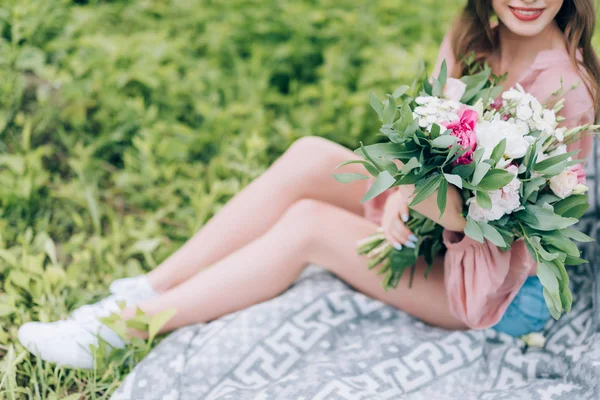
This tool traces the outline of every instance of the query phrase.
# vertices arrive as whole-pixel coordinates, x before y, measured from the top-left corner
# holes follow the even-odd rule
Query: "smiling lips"
[[[544,10],[543,8],[536,8],[516,7],[508,6],[511,10],[515,17],[522,21],[533,21],[539,18],[542,14]]]

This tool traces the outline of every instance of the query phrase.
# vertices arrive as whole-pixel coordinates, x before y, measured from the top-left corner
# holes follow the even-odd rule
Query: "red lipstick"
[[[536,20],[541,16],[545,9],[541,8],[514,7],[509,6],[512,12],[519,20],[527,22]]]

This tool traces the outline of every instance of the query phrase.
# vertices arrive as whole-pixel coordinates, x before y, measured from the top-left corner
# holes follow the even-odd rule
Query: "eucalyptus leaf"
[[[433,147],[440,148],[448,148],[453,145],[457,141],[457,137],[450,135],[444,135],[436,138],[431,143]]]
[[[462,178],[458,175],[454,174],[444,173],[444,176],[447,181],[451,184],[461,189],[463,188],[462,182]]]
[[[349,183],[353,182],[357,180],[365,180],[369,178],[365,175],[357,173],[344,173],[342,174],[333,174],[334,179],[341,183]]]
[[[374,182],[362,199],[361,202],[365,202],[370,200],[374,198],[388,189],[396,182],[394,178],[386,169],[379,174]]]
[[[480,243],[484,243],[484,234],[482,229],[480,225],[475,221],[468,216],[466,224],[464,231],[465,235]]]

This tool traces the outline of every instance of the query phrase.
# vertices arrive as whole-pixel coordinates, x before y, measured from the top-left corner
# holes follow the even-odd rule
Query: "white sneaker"
[[[78,368],[93,368],[93,356],[90,351],[90,346],[98,347],[98,336],[114,348],[123,348],[125,343],[115,332],[104,325],[98,319],[120,311],[119,302],[123,302],[128,306],[132,306],[142,301],[157,295],[148,282],[145,276],[115,280],[110,287],[111,295],[97,303],[80,307],[74,311],[69,319],[50,323],[30,322],[21,326],[18,332],[18,337],[21,344],[31,352],[44,360],[62,365]]]

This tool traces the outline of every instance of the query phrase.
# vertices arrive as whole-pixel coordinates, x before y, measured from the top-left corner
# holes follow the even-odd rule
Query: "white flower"
[[[578,184],[578,179],[577,174],[569,169],[566,169],[559,174],[551,178],[550,179],[550,187],[553,192],[559,197],[563,199],[571,195]]]
[[[521,338],[528,346],[532,347],[536,347],[540,348],[544,347],[546,340],[542,333],[535,332],[522,336]]]
[[[508,101],[520,101],[524,96],[524,91],[517,90],[520,85],[516,88],[512,88],[502,93],[502,99]]]
[[[553,110],[544,109],[541,115],[534,118],[532,122],[532,128],[539,130],[545,133],[550,134],[554,131],[557,126],[556,116]]]
[[[444,98],[458,102],[461,99],[465,92],[467,85],[459,79],[453,78],[448,78],[445,85],[443,89],[443,96]]]
[[[458,116],[457,112],[460,107],[460,103],[452,100],[442,99],[431,96],[420,96],[415,99],[415,102],[420,105],[414,108],[413,117],[419,120],[419,126],[428,130],[431,130],[433,123],[444,126],[453,121],[457,120]]]
[[[533,111],[534,118],[535,118],[542,115],[543,111],[543,108],[540,102],[536,99],[535,98],[532,102],[531,100],[531,107]]]
[[[556,139],[560,142],[561,142],[564,140],[565,128],[558,128],[554,131],[554,135]]]
[[[579,183],[581,184],[576,185],[574,189],[573,190],[572,194],[577,194],[575,195],[587,193],[586,192],[590,189],[586,185]]]
[[[517,118],[518,118],[525,121],[529,120],[533,115],[533,112],[531,108],[528,104],[519,104],[517,107],[516,112]]]
[[[483,159],[489,158],[495,147],[503,138],[506,138],[506,144],[505,157],[513,159],[523,157],[526,153],[530,145],[530,139],[523,135],[523,129],[516,124],[507,121],[497,120],[492,121],[484,121],[478,124],[476,128],[478,147],[482,147],[485,149]]]
[[[504,187],[500,189],[488,192],[490,196],[492,204],[492,209],[485,209],[478,204],[475,198],[471,198],[467,202],[469,205],[468,216],[477,221],[483,221],[485,222],[497,220],[506,214],[509,214],[521,206],[519,194],[521,183],[517,176],[518,169],[515,165],[507,167],[507,170],[515,175],[515,178]]]

